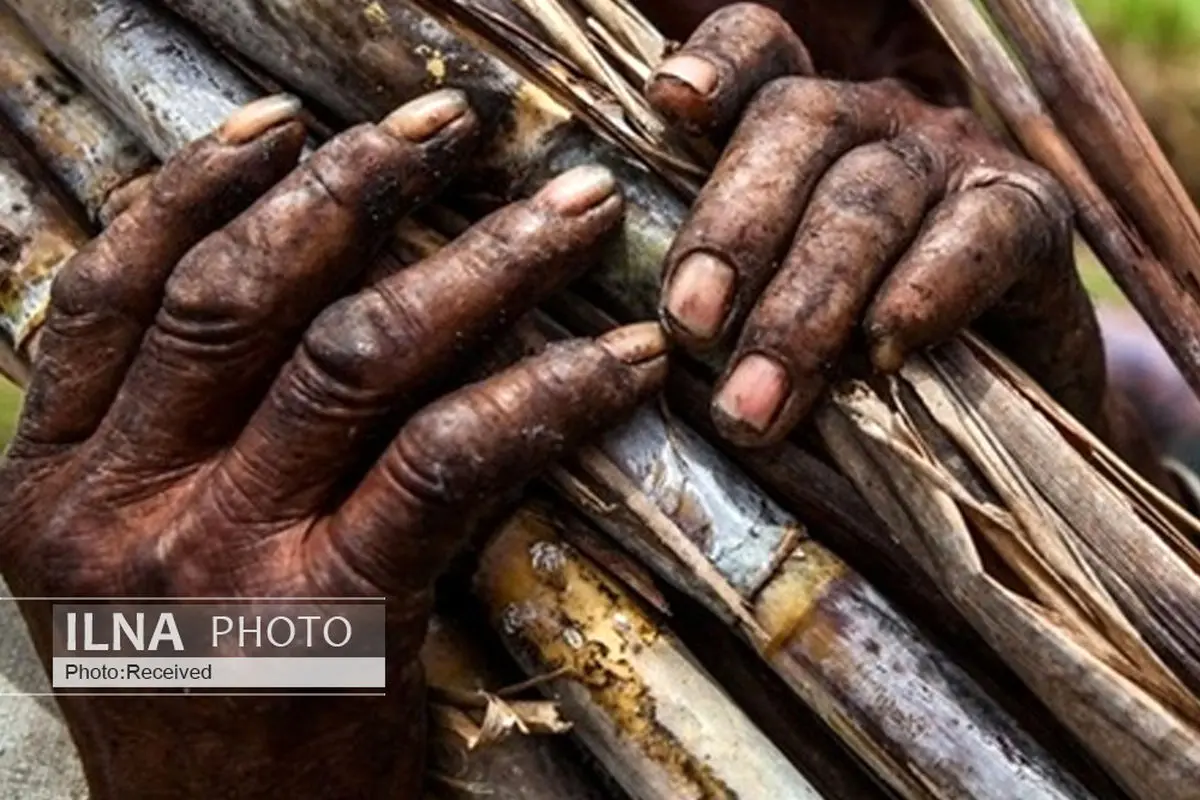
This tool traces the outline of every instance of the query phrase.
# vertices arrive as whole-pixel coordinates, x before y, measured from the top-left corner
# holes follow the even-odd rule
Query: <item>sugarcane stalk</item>
[[[574,724],[576,732],[632,797],[642,799],[769,797],[804,799],[821,797],[709,677],[677,638],[661,626],[614,581],[563,541],[555,529],[552,516],[524,508],[506,523],[484,550],[475,579],[476,592],[514,657],[532,674],[568,668],[571,674],[546,685]]]
[[[49,182],[33,158],[17,140],[13,132],[0,124],[0,371],[12,382],[24,387],[29,377],[29,364],[36,350],[36,334],[44,316],[52,280],[61,264],[86,241],[87,235],[80,223],[49,188]]]
[[[957,0],[914,0],[942,34],[1029,156],[1055,175],[1069,193],[1077,211],[1077,223],[1086,240],[1138,311],[1143,315],[1194,390],[1200,391],[1200,304],[1191,275],[1197,264],[1185,239],[1196,235],[1191,214],[1181,210],[1171,188],[1156,194],[1147,183],[1169,184],[1158,161],[1140,136],[1141,120],[1124,102],[1115,104],[1125,126],[1104,132],[1111,119],[1100,119],[1058,106],[1059,93],[1068,89],[1058,72],[1034,72],[1032,81],[989,25],[976,4]],[[1129,213],[1109,198],[1088,169],[1098,162],[1116,198],[1128,198],[1132,190],[1138,195],[1129,204]],[[1032,83],[1040,79],[1054,82],[1047,86],[1047,96],[1060,111],[1056,118]],[[1140,205],[1150,196],[1159,196],[1164,207],[1163,223],[1144,221],[1160,212],[1155,206]],[[1148,234],[1157,230],[1163,249],[1156,253]],[[1105,92],[1123,92],[1118,83],[1105,82]],[[1135,190],[1111,184],[1128,179]],[[1070,126],[1072,137],[1064,136],[1058,125]],[[1152,174],[1134,179],[1129,174],[1147,170]],[[1132,151],[1139,148],[1150,154],[1139,158]],[[1120,166],[1131,155],[1135,156],[1130,167]],[[1131,220],[1151,227],[1139,229]],[[1088,164],[1075,147],[1083,148]],[[1166,262],[1175,255],[1186,260]],[[1053,46],[1069,48],[1062,41]],[[1109,147],[1113,140],[1124,143]]]
[[[834,735],[813,711],[803,704],[757,654],[725,624],[685,596],[669,594],[671,628],[690,648],[701,664],[731,696],[736,703],[826,797],[860,800],[882,800],[895,796],[858,761],[851,750]]]
[[[997,355],[952,342],[929,358],[912,360],[889,404],[864,384],[849,384],[817,419],[838,460],[910,549],[924,553],[940,583],[979,631],[1070,728],[1077,731],[1131,795],[1148,798],[1192,797],[1200,772],[1196,697],[1146,643],[1117,607],[1128,609],[1139,582],[1110,579],[1128,563],[1139,564],[1144,546],[1170,577],[1180,568],[1165,542],[1084,463],[1064,465],[1058,459],[1082,458],[1030,398],[1036,395],[1001,378],[982,365]],[[1161,596],[1146,600],[1169,629],[1182,599],[1169,579]],[[943,458],[948,438],[989,481],[984,488],[957,459]],[[1099,548],[1089,541],[1092,525],[1127,542]],[[1068,480],[1077,485],[1073,492],[1055,491],[1052,485]],[[953,371],[954,381],[944,383],[932,377],[942,370]],[[1003,441],[993,440],[984,426],[1003,432]],[[1020,413],[1000,410],[1015,405]],[[1082,564],[1061,563],[1079,557]]]
[[[682,365],[676,365],[669,377],[667,393],[672,410],[768,490],[810,527],[814,539],[827,545],[890,598],[947,653],[1062,764],[1102,797],[1120,792],[1094,761],[1086,756],[1071,735],[1057,723],[1016,674],[1009,669],[957,609],[913,554],[909,553],[848,479],[789,440],[766,450],[736,448],[723,443],[713,426],[709,408],[713,386]],[[564,292],[549,302],[548,308],[575,333],[600,335],[616,326],[612,318],[573,292]]]
[[[58,68],[10,10],[0,7],[0,114],[30,145],[41,163],[84,207],[93,222],[104,223],[106,203],[111,195],[153,167],[153,158],[138,139],[125,128],[93,97],[80,89],[78,82]]]
[[[664,159],[611,115],[596,115],[586,120],[604,132],[598,139],[571,112],[570,87],[582,85],[580,81],[557,85],[535,80],[471,43],[484,44],[471,30],[447,17],[434,18],[418,3],[390,0],[351,7],[334,0],[234,0],[220,4],[196,0],[168,0],[164,4],[195,23],[209,35],[256,62],[302,94],[316,99],[351,123],[380,117],[397,105],[433,88],[449,84],[465,90],[492,128],[478,165],[460,180],[464,192],[503,201],[526,195],[564,169],[586,163],[601,163],[615,170],[628,199],[623,234],[606,253],[600,279],[592,281],[601,297],[614,297],[613,287],[632,287],[622,298],[638,297],[637,307],[628,309],[629,318],[647,319],[655,314],[659,266],[687,209],[671,186],[647,178],[645,167],[628,157],[625,148],[633,148],[663,177],[679,159]],[[506,31],[528,29],[529,22],[512,3],[490,2],[485,11],[506,21]],[[47,14],[46,6],[74,5],[68,0],[17,0],[32,13]]]
[[[1186,290],[1195,297],[1200,293],[1200,215],[1162,150],[1077,9],[1072,0],[985,0],[985,5],[1024,62],[1030,78],[1048,103],[1057,124],[1077,149],[1109,198],[1114,199]]]
[[[678,364],[669,377],[667,392],[671,407],[694,430],[721,448],[723,454],[741,467],[749,475],[783,501],[787,508],[801,517],[816,536],[888,594],[904,602],[905,610],[916,610],[922,621],[935,628],[947,640],[973,639],[973,631],[924,570],[888,532],[887,527],[846,478],[789,440],[766,450],[740,448],[724,445],[712,422],[709,405],[713,387],[685,364]],[[600,335],[617,326],[615,319],[573,292],[566,291],[546,302],[548,312],[574,334]]]
[[[652,544],[663,541],[663,527],[690,538],[698,551],[751,608],[757,627],[747,637],[780,677],[842,737],[893,789],[908,797],[926,797],[948,792],[981,797],[1087,796],[1084,789],[1058,771],[1036,744],[1014,726],[962,671],[940,654],[879,594],[833,554],[804,534],[795,518],[756,492],[748,479],[720,459],[710,445],[678,422],[646,408],[627,424],[603,438],[558,485],[595,524],[624,543],[669,580],[683,572],[690,577],[679,586],[732,624],[736,622],[723,598],[694,589],[694,574],[680,568],[678,557]],[[1020,768],[1009,758],[1020,751]]]
[[[535,721],[544,718],[556,719],[557,709],[551,701],[512,700],[503,683],[509,678],[497,662],[497,655],[484,647],[457,618],[443,614],[432,618],[421,656],[434,704],[433,708],[427,800],[469,800],[483,795],[496,800],[561,800],[566,797],[581,800],[618,800],[618,796],[602,787],[596,777],[585,770],[571,744],[559,736],[538,735],[538,731],[518,731],[496,741],[474,742],[488,722],[505,714],[520,720],[523,706],[540,705],[543,709],[526,715]]]
[[[978,790],[982,796],[1011,789],[1030,797],[1079,796],[1085,792],[1051,763],[1044,753],[888,604],[833,556],[803,537],[797,523],[742,477],[720,486],[728,475],[739,475],[710,448],[663,448],[662,425],[630,449],[640,457],[590,481],[624,502],[636,496],[619,488],[648,478],[643,466],[659,461],[718,479],[703,507],[706,514],[721,513],[721,541],[746,546],[764,561],[717,564],[700,553],[680,569],[677,552],[655,563],[729,619],[735,620],[777,670],[895,789],[911,797],[934,797],[939,793]],[[676,197],[623,154],[592,138],[546,95],[497,63],[488,70],[460,69],[488,58],[450,37],[429,39],[427,19],[415,32],[392,28],[389,37],[408,36],[411,47],[402,53],[437,53],[441,66],[495,105],[496,97],[517,99],[507,112],[509,123],[519,122],[491,153],[503,176],[521,190],[568,164],[599,159],[613,166],[624,181],[629,208],[624,234],[595,278],[598,286],[633,317],[653,310],[657,293],[657,265],[686,209]],[[651,498],[653,492],[643,491],[633,542],[667,533],[686,547],[687,536]],[[47,42],[65,61],[85,60],[70,50],[83,47],[91,54],[106,52],[102,41],[88,42],[78,36]],[[769,584],[776,589],[766,609],[768,627],[748,607],[758,589]],[[101,94],[133,93],[137,87],[118,79],[127,73],[111,64],[95,73],[118,80]],[[309,90],[331,80],[317,69],[299,76],[294,68],[282,77]],[[861,667],[879,661],[872,651],[881,646],[901,669],[896,675]],[[839,633],[843,614],[868,633],[863,641]],[[938,736],[915,736],[915,725],[933,718]],[[131,126],[170,127],[170,117],[161,120],[129,119]],[[822,636],[847,649],[825,656],[817,641]],[[279,21],[274,15],[248,21],[253,29]],[[301,37],[303,25],[325,25],[304,17],[291,35]],[[167,95],[175,70],[166,70],[160,80]],[[822,597],[830,600],[819,614],[806,614]],[[26,17],[47,7],[21,2]],[[189,106],[177,101],[168,112],[185,114]],[[298,46],[293,55],[300,64],[307,50]],[[187,65],[202,63],[202,57],[188,53]],[[209,9],[218,16],[238,4]],[[898,696],[906,713],[892,712]],[[806,640],[802,632],[811,621],[813,634]],[[767,509],[767,517],[757,519],[757,507]],[[773,638],[780,638],[778,655],[771,647]],[[64,13],[63,3],[51,3],[57,13]],[[806,560],[796,555],[810,550],[815,554]],[[515,140],[516,155],[504,149]],[[962,719],[971,720],[962,736]]]
[[[4,0],[44,45],[161,159],[165,159],[191,141],[213,131],[236,108],[255,98],[258,94],[248,81],[195,35],[141,4],[122,0]]]

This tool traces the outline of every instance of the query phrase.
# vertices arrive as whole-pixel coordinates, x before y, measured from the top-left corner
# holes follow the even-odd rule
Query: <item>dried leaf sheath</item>
[[[422,653],[422,660],[434,699],[431,741],[429,790],[425,800],[463,800],[484,795],[495,800],[561,800],[566,797],[581,800],[605,800],[611,796],[596,785],[599,781],[578,764],[578,755],[564,738],[516,732],[501,740],[471,749],[462,728],[443,723],[452,714],[467,716],[462,698],[475,698],[480,690],[500,691],[501,671],[481,645],[454,618],[434,617]],[[474,721],[467,717],[470,733],[479,733]],[[545,702],[550,712],[558,712],[553,703]]]
[[[1128,548],[1154,550],[1163,543],[1137,519],[1131,503],[1115,494],[1085,462],[1045,469],[1046,461],[1082,459],[1018,390],[982,366],[966,345],[954,343],[910,364],[890,405],[864,385],[848,386],[819,417],[819,425],[835,456],[910,549],[920,553],[946,591],[993,646],[1069,727],[1076,731],[1132,794],[1142,798],[1190,797],[1200,773],[1200,743],[1195,726],[1197,699],[1141,637],[1137,616],[1121,616],[1129,598],[1112,591],[1111,571],[1109,561],[1123,548],[1101,545],[1102,536],[1125,537]],[[982,487],[949,456],[950,451],[976,465],[989,482]],[[1054,485],[1067,477],[1074,484],[1070,492],[1055,494]],[[1049,570],[1055,548],[1069,563]],[[952,382],[938,375],[943,371],[954,374]]]

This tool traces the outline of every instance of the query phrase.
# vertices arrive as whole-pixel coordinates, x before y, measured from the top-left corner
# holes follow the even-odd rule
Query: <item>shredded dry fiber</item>
[[[818,414],[818,427],[831,453],[903,544],[993,647],[1132,794],[1147,798],[1185,797],[1200,779],[1200,552],[1195,547],[1200,523],[1152,488],[1001,356],[973,337],[965,336],[911,361],[885,388],[857,381],[841,386]],[[667,134],[635,90],[668,45],[627,3],[592,0],[577,5],[557,0],[522,0],[520,6],[542,26],[545,38],[539,43],[473,2],[420,2],[446,24],[475,38],[573,110],[602,136],[629,149],[678,189],[688,193],[703,172],[700,159]],[[1016,96],[1043,107],[1023,76],[1000,74],[982,54],[1001,53],[1002,45],[986,27],[947,24],[978,13],[969,2],[923,3],[1019,133],[1024,132]],[[1105,168],[1118,177],[1147,145],[1131,125],[1130,144],[1110,116],[1093,115],[1103,130],[1076,147],[1094,157],[1097,141],[1121,141],[1122,164]],[[1025,137],[1030,153],[1059,174],[1080,202],[1100,191],[1084,166],[1045,159],[1044,139]],[[1130,240],[1164,241],[1176,217],[1195,214],[1175,203],[1157,219],[1140,203],[1135,225],[1119,229]],[[1029,65],[1044,68],[1058,36],[1080,37],[1079,28],[1050,25],[1017,41]],[[1009,29],[1028,31],[1038,13],[1016,1],[988,3],[1011,12]],[[1098,247],[1125,284],[1141,280],[1114,246]],[[1098,70],[1080,89],[1084,106],[1112,77]],[[1186,262],[1179,250],[1163,247],[1157,273]],[[1163,161],[1151,159],[1158,183],[1170,187],[1176,181]],[[1142,283],[1138,296],[1163,304],[1159,283]],[[1103,211],[1130,207],[1125,197],[1101,195]],[[1148,178],[1129,194],[1135,202],[1154,192]],[[1049,131],[1070,150],[1077,128],[1061,133]],[[1064,0],[1044,14],[1066,20]],[[1121,107],[1126,118],[1141,122],[1131,107]],[[1178,352],[1189,340],[1176,338],[1171,343]],[[1103,65],[1097,50],[1088,63]]]

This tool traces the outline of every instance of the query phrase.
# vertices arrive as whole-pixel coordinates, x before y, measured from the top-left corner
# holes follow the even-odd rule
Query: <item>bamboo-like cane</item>
[[[216,129],[232,110],[258,96],[246,79],[192,34],[144,5],[118,0],[5,0],[39,40],[162,160],[192,141]]]
[[[579,763],[580,754],[563,737],[540,735],[537,726],[562,724],[552,702],[516,700],[501,688],[507,678],[491,653],[453,617],[437,616],[433,619],[421,654],[433,702],[429,785],[425,800],[468,800],[482,796],[499,800],[619,800]],[[494,730],[510,734],[493,741],[476,741]],[[526,727],[525,731],[507,729],[508,724]]]
[[[87,233],[51,190],[36,161],[25,151],[11,131],[0,125],[0,373],[18,385],[25,385],[29,377],[28,365],[36,348],[36,332],[44,316],[52,280],[62,262],[87,240]]]
[[[985,0],[984,4],[1021,57],[1034,84],[1047,100],[1056,122],[1066,134],[1109,197],[1114,199],[1189,294],[1200,298],[1200,215],[1127,91],[1117,77],[1072,0]]]
[[[1057,176],[1073,199],[1080,230],[1125,293],[1154,330],[1194,390],[1200,391],[1200,295],[1194,282],[1200,263],[1196,259],[1194,213],[1171,184],[1178,185],[1151,139],[1143,137],[1144,124],[1126,100],[1121,85],[1101,72],[1091,72],[1097,60],[1087,47],[1068,47],[1053,26],[1043,27],[1042,34],[1054,34],[1057,45],[1039,36],[1038,46],[1023,42],[1035,68],[1034,79],[1048,82],[1050,104],[1042,100],[1025,71],[994,32],[975,3],[958,0],[915,0],[939,30],[1030,156]],[[1109,114],[1082,114],[1082,102],[1060,104],[1062,92],[1103,103]],[[1070,77],[1079,69],[1101,77],[1100,84],[1072,90]],[[1096,165],[1107,178],[1106,186],[1116,198],[1131,198],[1119,207],[1101,188],[1087,167]],[[1072,65],[1067,72],[1047,68],[1052,52]],[[1069,138],[1057,127],[1061,123],[1075,134]],[[1045,5],[1025,5],[1034,14]],[[1150,247],[1156,239],[1161,250]],[[1076,25],[1074,39],[1081,38]]]
[[[849,748],[829,732],[818,716],[795,696],[788,687],[733,630],[688,598],[668,592],[671,628],[687,645],[703,666],[774,743],[795,763],[818,790],[826,797],[860,800],[885,800],[896,796],[858,762]]]
[[[951,343],[925,359],[912,360],[889,402],[861,384],[843,387],[832,406],[819,412],[818,422],[835,456],[912,552],[925,554],[931,571],[980,632],[1071,729],[1075,730],[1132,795],[1145,798],[1192,798],[1200,776],[1197,699],[1143,639],[1179,626],[1179,602],[1199,561],[1188,543],[1173,538],[1170,505],[1137,509],[1102,476],[1117,460],[1076,424],[1055,415],[1045,397],[980,344]],[[1162,571],[1161,595],[1143,600],[1113,573],[1132,566]],[[1080,437],[1100,469],[1068,444],[1065,436]],[[968,463],[987,478],[982,486],[962,464]]]
[[[982,796],[1005,796],[1006,790],[1030,797],[1078,796],[1084,792],[1050,762],[1043,753],[885,602],[825,550],[807,561],[794,557],[786,538],[754,540],[760,535],[786,533],[798,544],[797,526],[789,515],[763,529],[744,506],[777,509],[751,483],[741,480],[736,493],[718,493],[706,499],[708,513],[722,513],[731,542],[743,540],[764,559],[759,565],[744,563],[735,583],[720,575],[720,567],[698,556],[672,574],[685,588],[703,597],[744,629],[766,653],[768,643],[737,590],[769,577],[771,569],[787,561],[788,573],[773,584],[778,590],[773,607],[790,605],[800,617],[826,590],[833,619],[812,617],[815,633],[793,653],[772,660],[798,690],[894,788],[910,797],[934,797],[940,792],[976,791]],[[653,309],[657,292],[657,264],[685,210],[680,202],[622,155],[582,136],[561,107],[550,115],[533,112],[534,129],[545,134],[523,142],[506,168],[510,178],[534,183],[560,166],[599,157],[616,166],[625,180],[630,205],[625,236],[597,281],[633,315]],[[612,489],[608,477],[625,486],[633,474],[645,481],[644,463],[683,464],[692,473],[720,476],[737,473],[710,450],[689,449],[682,458],[663,448],[658,433],[641,443],[643,465],[634,462],[598,481],[599,488]],[[77,33],[88,28],[82,19],[73,38],[45,41],[67,63],[123,56]],[[555,108],[546,96],[498,66],[489,74],[505,76],[518,99],[539,98],[537,109]],[[102,88],[104,95],[137,91],[119,66],[110,64],[93,72],[118,82]],[[76,3],[34,4],[21,2],[25,17],[82,12]],[[450,37],[445,44],[458,49],[438,56],[453,65],[475,64],[483,57]],[[818,658],[821,635],[847,648],[839,658]],[[769,621],[780,629],[773,631],[787,640],[787,607]],[[938,737],[918,737],[913,731],[930,717]],[[418,32],[394,30],[394,35],[408,35],[414,47],[430,49]],[[171,120],[129,118],[130,124],[162,128]],[[186,113],[183,91],[164,113]],[[868,672],[878,663],[899,664],[899,673]],[[174,72],[168,69],[160,78],[165,96],[175,94],[167,88]],[[877,638],[855,639],[852,632],[880,632]],[[549,118],[561,121],[547,133],[539,124]],[[908,710],[901,716],[892,711],[898,697]],[[874,649],[882,645],[895,649],[880,659]],[[521,161],[533,153],[545,157],[534,165]],[[187,64],[202,63],[202,56],[188,53]],[[35,19],[30,25],[39,31],[51,28]],[[474,82],[484,72],[468,71],[465,76]],[[666,570],[671,562],[659,559],[658,565]],[[330,80],[311,73],[311,81]],[[71,51],[86,48],[86,58]],[[525,175],[514,172],[524,163]],[[299,63],[305,50],[295,51]]]
[[[808,799],[821,797],[702,670],[681,643],[651,617],[617,583],[564,542],[554,528],[551,517],[525,509],[510,520],[484,550],[475,579],[478,594],[513,655],[533,674],[569,669],[571,674],[548,684],[580,736],[632,797],[642,799],[680,800],[752,797]]]
[[[803,533],[796,520],[776,505],[766,503],[744,476],[718,458],[711,446],[678,422],[648,409],[580,455],[577,466],[559,475],[556,484],[601,528],[618,539],[670,581],[682,573],[690,579],[678,583],[717,614],[734,623],[726,596],[730,590],[751,609],[756,626],[746,636],[776,673],[852,747],[895,790],[908,797],[932,797],[943,791],[976,797],[1078,797],[1088,793],[1057,770],[1029,738],[1015,728],[966,675],[937,651],[879,594],[835,556]],[[658,543],[684,540],[717,573],[726,593],[695,592],[694,559],[683,561]]]
[[[152,167],[153,160],[140,141],[116,121],[108,111],[90,95],[80,90],[78,83],[55,66],[32,36],[9,10],[0,6],[0,115],[31,144],[38,159],[73,196],[80,200],[92,221],[103,222],[105,205],[111,194]]]

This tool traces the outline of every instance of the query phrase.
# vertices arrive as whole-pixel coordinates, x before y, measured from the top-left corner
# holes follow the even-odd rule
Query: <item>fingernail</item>
[[[790,389],[790,382],[784,368],[774,360],[758,354],[750,354],[740,361],[717,394],[714,403],[718,411],[732,422],[747,426],[757,432],[763,432],[767,430],[780,412]]]
[[[695,253],[685,258],[676,269],[666,295],[665,308],[672,321],[689,334],[699,339],[712,339],[720,333],[730,306],[734,289],[735,274],[732,268],[721,259],[705,253]]]
[[[693,55],[683,54],[664,61],[655,72],[655,78],[662,76],[670,77],[684,82],[701,95],[708,95],[716,90],[720,78],[716,68],[710,61]]]
[[[617,188],[615,178],[609,170],[603,167],[592,165],[574,168],[558,176],[541,189],[538,195],[556,211],[566,216],[577,216],[597,206],[615,193]]]
[[[420,143],[432,137],[451,123],[463,116],[469,109],[468,99],[462,91],[455,89],[443,89],[422,96],[398,108],[381,121],[379,125],[382,129],[393,135],[415,143]]]
[[[880,371],[886,373],[893,373],[899,371],[903,365],[906,358],[906,352],[897,336],[886,334],[876,340],[870,351],[872,364]]]
[[[236,145],[251,141],[270,129],[295,118],[302,108],[301,100],[291,95],[281,94],[262,98],[246,104],[232,114],[222,125],[217,133],[217,138],[226,143]]]
[[[668,352],[669,343],[661,327],[657,322],[644,322],[618,328],[598,338],[597,343],[613,356],[627,364],[636,364],[643,363],[662,356]]]

